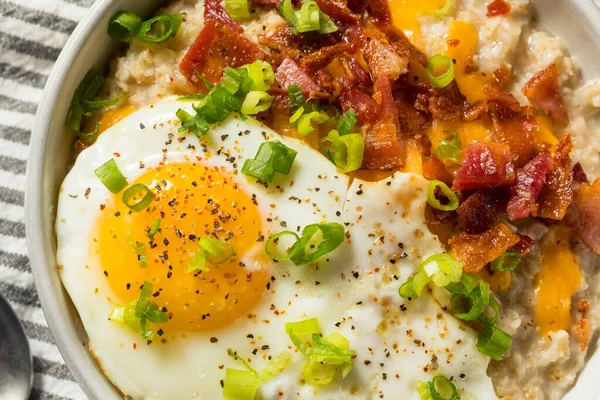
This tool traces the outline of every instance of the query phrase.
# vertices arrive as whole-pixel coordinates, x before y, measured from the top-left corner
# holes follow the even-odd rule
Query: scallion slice
[[[295,232],[289,231],[283,231],[271,236],[267,241],[265,245],[265,251],[267,255],[271,257],[275,261],[282,261],[290,259],[295,253],[290,252],[292,245],[301,239],[299,237]],[[283,252],[276,250],[280,245],[281,239],[286,236],[290,236],[294,238],[294,242],[288,246],[288,250],[286,250],[284,255],[278,255]],[[298,249],[296,247],[296,252]]]
[[[223,88],[232,95],[239,96],[245,96],[251,89],[253,85],[253,81],[250,77],[247,69],[243,68],[234,69],[228,66],[225,69],[219,86]]]
[[[450,84],[455,79],[455,72],[454,61],[450,58],[441,54],[437,54],[430,59],[427,66],[427,72],[429,76],[432,88],[442,88]],[[440,73],[441,69],[445,72]]]
[[[117,42],[128,43],[137,35],[139,28],[142,23],[142,19],[134,13],[129,11],[119,11],[111,18],[108,25],[107,32],[111,39]]]
[[[96,176],[99,178],[106,188],[114,194],[118,194],[120,191],[126,187],[128,183],[124,176],[123,176],[114,159],[111,159],[105,163],[94,171]]]
[[[253,82],[252,86],[250,90],[253,91],[265,91],[269,90],[274,83],[275,79],[275,75],[274,71],[272,67],[267,61],[257,60],[252,63],[241,68],[247,69],[249,77]]]
[[[293,5],[292,0],[282,0],[279,4],[277,8],[279,12],[289,25],[291,31],[294,35],[298,35],[298,18],[295,9]]]
[[[161,223],[161,219],[155,219],[152,224],[148,232],[147,237],[151,239],[153,239],[155,235],[159,232],[160,225]]]
[[[291,260],[298,266],[310,263],[331,252],[341,245],[345,238],[345,230],[344,226],[338,223],[326,223],[324,224],[313,224],[306,226],[303,230],[301,238],[291,248],[290,253],[293,253]]]
[[[513,271],[517,268],[521,261],[521,256],[519,252],[512,251],[508,251],[493,261],[491,263],[491,267],[492,271],[505,272],[509,271]]]
[[[421,381],[418,383],[417,390],[422,400],[456,400],[460,399],[460,395],[456,387],[449,379],[442,375],[437,375],[430,381],[426,383]]]
[[[140,262],[140,267],[142,268],[146,268],[147,266],[146,248],[145,244],[141,243],[138,242],[135,247],[135,253],[136,253],[138,257],[138,261]]]
[[[227,368],[223,384],[223,395],[225,400],[254,400],[260,384],[260,378],[255,374],[250,371],[234,369]]]
[[[253,373],[258,376],[258,371],[257,371],[243,358],[238,356],[236,352],[229,348],[227,351],[228,355],[236,360],[241,361],[247,369],[249,371]]]
[[[295,159],[297,152],[278,141],[269,141],[261,144],[257,153],[254,159],[247,159],[244,164],[242,171],[244,175],[253,177],[259,179],[264,182],[271,182],[274,178],[276,172],[283,174],[289,174]]]
[[[499,361],[510,348],[512,344],[512,340],[511,336],[502,330],[494,326],[486,326],[479,334],[477,340],[477,347],[480,352],[491,357],[492,359]]]
[[[190,261],[188,261],[185,271],[187,273],[195,273],[198,271],[206,272],[210,270],[206,265],[206,255],[204,249],[198,249],[194,254],[194,255]]]
[[[347,173],[359,169],[362,165],[364,150],[364,137],[360,134],[348,134],[343,136],[340,136],[334,140],[331,146],[331,155],[334,163],[342,172]]]
[[[254,115],[269,109],[273,103],[274,97],[263,91],[250,91],[247,95],[241,107],[241,113],[248,115]]]
[[[500,305],[496,299],[491,295],[490,296],[488,305],[484,307],[484,309],[480,315],[478,319],[482,324],[486,326],[490,326],[495,325],[499,317],[500,311]],[[493,314],[490,316],[488,316],[488,306]]]
[[[447,15],[453,6],[454,2],[454,0],[446,0],[443,6],[438,9],[434,10],[430,10],[429,9],[428,14],[440,17]]]
[[[311,112],[304,112],[297,121],[295,125],[300,136],[304,137],[306,136],[315,130],[314,124],[322,124],[331,121],[332,118],[324,111],[313,111]],[[292,122],[292,119],[289,120]]]
[[[249,0],[225,0],[225,8],[227,12],[234,20],[238,21],[242,21],[250,17],[250,11]]]
[[[350,109],[344,113],[340,118],[337,123],[335,129],[339,133],[340,137],[351,133],[357,121],[356,113],[354,109]]]
[[[432,207],[438,210],[447,211],[452,211],[457,209],[459,205],[459,201],[457,195],[443,182],[436,180],[430,181],[427,203]],[[448,204],[443,204],[437,199],[436,194],[436,189],[439,188],[441,192],[448,200]]]
[[[122,200],[125,205],[132,210],[136,212],[140,212],[145,210],[151,204],[154,199],[154,195],[150,189],[146,185],[138,183],[131,186],[124,192],[122,196]]]
[[[331,18],[320,9],[316,1],[312,0],[304,1],[299,10],[295,10],[291,0],[282,0],[278,6],[278,10],[283,17],[289,24],[291,32],[295,35],[306,32],[312,31],[316,31],[322,34],[334,33],[338,28]]]
[[[296,113],[300,109],[308,109],[306,99],[302,91],[299,86],[300,85],[295,84],[291,84],[288,88],[288,95],[290,103],[292,114]]]
[[[171,15],[158,15],[144,22],[140,25],[138,34],[140,41],[145,43],[160,44],[166,42],[176,35],[183,21],[183,14],[173,14]]]
[[[399,295],[404,298],[412,298],[420,295],[424,287],[431,281],[438,287],[446,287],[460,282],[463,275],[462,270],[462,264],[445,252],[431,256],[421,262],[417,271],[402,284],[399,289]]]
[[[449,130],[445,130],[444,133],[446,133],[449,137],[440,141],[440,145],[435,149],[434,153],[439,160],[444,161],[448,160],[455,163],[459,162],[460,154],[462,147],[458,134],[454,131]]]
[[[210,263],[215,265],[223,263],[233,256],[234,252],[233,248],[230,244],[219,239],[216,239],[209,236],[202,236],[199,241],[199,247],[205,251],[206,259]]]
[[[320,22],[320,10],[318,4],[313,0],[309,0],[302,3],[301,8],[296,12],[298,24],[298,31],[301,33],[312,31],[319,31],[321,25]]]
[[[259,373],[260,380],[264,382],[267,381],[282,372],[292,360],[292,355],[284,350],[283,352],[278,355],[270,360],[267,364]]]

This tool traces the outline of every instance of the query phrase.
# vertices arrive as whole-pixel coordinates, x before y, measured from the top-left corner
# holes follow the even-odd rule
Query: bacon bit
[[[432,88],[426,93],[419,93],[414,107],[418,110],[431,114],[433,119],[445,121],[458,120],[466,109],[470,107],[465,97],[461,92],[455,80],[444,88]]]
[[[456,174],[453,184],[455,190],[483,189],[510,185],[514,182],[515,174],[510,152],[507,146],[499,144],[491,144],[475,143],[468,146],[464,152],[464,160],[462,165]]]
[[[441,243],[447,244],[450,237],[456,234],[455,228],[457,224],[455,213],[437,210],[428,205],[425,208],[425,221],[430,232],[438,237]]]
[[[508,14],[511,10],[511,6],[504,0],[495,0],[487,6],[487,17],[491,18],[493,17],[500,16]]]
[[[403,137],[413,137],[422,132],[431,122],[431,116],[418,110],[414,107],[417,95],[404,88],[401,90],[397,90],[393,93],[400,123],[400,131]]]
[[[382,28],[388,39],[400,57],[404,57],[416,62],[426,68],[428,61],[428,57],[417,47],[411,42],[403,31],[392,25],[389,25]]]
[[[538,198],[539,207],[532,214],[537,217],[558,220],[562,220],[573,198],[572,189],[572,183],[573,179],[571,169],[571,159],[569,155],[573,146],[570,135],[564,135],[560,140],[556,147],[556,151],[553,155],[552,165],[547,177],[547,181]]]
[[[541,153],[516,172],[516,181],[511,190],[511,197],[507,207],[508,216],[511,221],[516,219],[525,218],[529,216],[533,208],[537,208],[535,202],[542,190],[546,181],[546,177],[552,164],[552,157],[546,153]]]
[[[489,230],[496,222],[500,216],[501,208],[501,204],[505,203],[506,194],[505,190],[491,189],[479,191],[472,195],[465,201],[460,206],[456,211],[463,226],[464,231],[469,234],[480,234]]]
[[[299,49],[296,37],[291,32],[290,27],[286,24],[279,27],[272,36],[268,37],[263,36],[259,36],[259,43],[269,48],[270,50],[269,61],[274,67],[279,65],[285,58],[300,59],[303,55]]]
[[[448,46],[453,48],[458,46],[460,44],[460,40],[458,39],[450,39],[446,42]]]
[[[405,154],[404,144],[398,140],[399,128],[398,109],[396,108],[391,90],[390,80],[386,77],[381,77],[376,80],[375,86],[376,92],[374,97],[379,98],[379,107],[378,123],[365,134],[365,148],[362,167],[370,170],[374,169],[387,170],[404,166]]]
[[[360,124],[364,125],[372,123],[376,120],[379,113],[379,106],[372,97],[368,95],[356,88],[351,86],[343,86],[340,96],[340,103],[344,112],[348,111],[350,109],[354,109],[357,115],[357,119]]]
[[[217,84],[220,80],[226,65],[235,68],[250,63],[258,59],[263,59],[267,56],[252,42],[226,25],[221,25],[213,21],[208,21],[180,63],[180,68],[184,75],[192,82],[196,81],[195,70],[212,83]]]
[[[475,72],[479,70],[479,66],[475,63],[474,58],[475,55],[474,50],[471,50],[469,54],[467,56],[465,60],[465,73],[469,74]]]
[[[354,14],[348,7],[345,0],[316,0],[318,5],[321,10],[335,21],[343,23],[355,23],[360,21],[360,15]]]
[[[310,93],[312,91],[319,91],[320,89],[318,85],[311,79],[307,72],[302,69],[291,59],[287,58],[282,63],[277,70],[275,76],[278,83],[281,87],[287,89],[290,84],[298,84],[301,90],[306,94]]]
[[[407,57],[402,57],[396,53],[395,49],[388,41],[384,34],[375,29],[363,29],[361,36],[361,46],[364,57],[369,67],[372,78],[387,76],[394,80],[398,79],[402,75],[408,73],[409,61]]]
[[[370,1],[366,0],[347,0],[348,8],[355,13],[359,15],[362,15],[366,9]]]
[[[464,110],[461,117],[461,121],[466,122],[472,122],[481,119],[487,115],[489,108],[487,102],[482,101],[474,104],[470,106]]]
[[[532,115],[521,110],[515,112],[508,108],[503,108],[498,102],[490,102],[489,107],[489,113],[493,123],[495,133],[501,142],[509,146],[514,162],[517,167],[523,166],[530,160],[534,153],[535,132],[539,129],[536,119]]]
[[[243,33],[244,29],[235,21],[233,20],[227,12],[221,5],[219,0],[205,0],[204,5],[204,17],[205,21],[214,21],[220,24],[229,26],[232,30],[239,33]]]
[[[551,115],[555,120],[565,124],[569,122],[569,118],[565,108],[563,99],[559,85],[559,73],[556,64],[551,64],[550,66],[534,75],[525,85],[522,90],[523,94],[528,98],[530,102],[535,108],[543,111],[547,114]]]
[[[520,253],[521,257],[526,257],[529,252],[531,248],[535,243],[535,241],[531,238],[529,236],[518,234],[519,238],[520,236],[520,241],[510,249],[513,251],[515,251]]]
[[[392,21],[388,0],[369,0],[367,8],[369,15],[373,21],[377,24],[382,25],[391,25]]]
[[[482,92],[489,97],[491,101],[496,101],[499,105],[516,113],[522,112],[522,108],[518,100],[509,92],[503,89],[499,84],[495,83],[489,83],[484,86]]]
[[[581,300],[578,304],[578,310],[581,314],[581,318],[573,328],[573,335],[579,340],[580,344],[580,350],[584,351],[586,348],[590,338],[592,329],[590,321],[587,319],[590,306],[589,302],[586,300]]]
[[[585,172],[583,168],[579,162],[574,165],[572,170],[573,172],[573,180],[580,183],[589,183],[589,181]]]
[[[496,82],[500,87],[504,87],[505,86],[509,83],[511,76],[511,69],[505,64],[503,64],[497,68],[493,71],[493,74],[496,80]]]
[[[370,77],[368,73],[364,71],[360,64],[355,58],[351,57],[342,56],[340,58],[340,62],[344,71],[346,76],[352,81],[358,84],[361,84],[369,88],[372,84]]]
[[[592,185],[584,183],[574,192],[573,203],[569,210],[566,217],[566,221],[569,226],[588,247],[596,253],[600,255],[600,178],[594,181]]]
[[[343,54],[350,49],[350,44],[341,42],[332,46],[324,47],[300,59],[300,67],[308,72],[312,72],[324,68],[332,62],[337,57]]]
[[[520,239],[518,235],[514,233],[504,224],[499,224],[498,226],[484,233],[475,235],[467,234],[461,234],[449,240],[449,245],[456,259],[464,264],[463,270],[466,272],[480,272],[486,265],[500,256],[510,248],[518,243]]]

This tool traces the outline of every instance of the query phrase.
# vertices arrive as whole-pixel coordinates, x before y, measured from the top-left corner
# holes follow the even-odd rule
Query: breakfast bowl
[[[27,172],[26,209],[28,247],[36,286],[45,316],[61,353],[76,379],[90,399],[118,399],[128,395],[134,398],[172,398],[165,394],[130,392],[122,389],[127,379],[108,376],[113,368],[109,353],[98,352],[91,345],[79,311],[74,305],[61,280],[63,266],[57,259],[57,235],[55,230],[62,184],[73,165],[75,133],[68,130],[65,126],[77,87],[91,69],[103,70],[120,46],[107,36],[107,26],[115,14],[122,10],[128,10],[144,18],[153,16],[165,2],[156,0],[142,2],[130,0],[98,0],[78,26],[63,50],[49,79],[39,106],[35,128],[32,134]],[[600,51],[600,11],[592,1],[582,0],[563,1],[531,0],[534,22],[527,29],[542,28],[563,40],[576,65],[571,65],[573,78],[583,82],[600,78],[600,67],[596,61],[596,51]],[[570,378],[565,399],[597,399],[600,395],[600,387],[594,380],[600,368],[600,355],[596,350],[597,335],[593,335],[587,344],[586,365],[579,376]],[[174,105],[164,104],[146,110],[145,121],[151,121],[154,115],[170,111]],[[301,148],[294,140],[285,143],[310,159],[315,156],[310,150]],[[121,125],[123,132],[145,124],[134,120],[124,120]],[[222,138],[246,122],[237,119],[228,123],[236,125],[218,136]],[[404,187],[412,188],[414,181],[400,179],[397,190],[401,193]],[[203,372],[194,371],[191,379],[201,379]],[[588,171],[600,171],[600,167],[586,165]],[[165,371],[165,379],[177,380]],[[474,357],[471,362],[477,366],[480,358]],[[372,363],[368,360],[360,361],[365,367]],[[217,343],[217,337],[210,337],[210,343]],[[596,121],[589,120],[590,126],[598,126]],[[127,375],[128,371],[126,366],[121,373]],[[321,161],[315,159],[312,164],[318,165]],[[388,186],[395,187],[396,183],[389,182]],[[249,127],[261,131],[260,126]],[[579,153],[586,153],[583,145]],[[362,185],[356,193],[362,194]],[[495,47],[502,47],[501,40]],[[547,396],[538,398],[560,398]],[[99,353],[102,359],[99,366]],[[500,398],[513,398],[508,395]]]

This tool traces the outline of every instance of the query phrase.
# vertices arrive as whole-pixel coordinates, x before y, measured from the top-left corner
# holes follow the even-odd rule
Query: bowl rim
[[[96,0],[74,30],[62,50],[49,76],[38,106],[34,127],[31,134],[26,176],[25,199],[24,203],[28,253],[34,281],[43,312],[58,349],[82,390],[89,399],[108,398],[107,393],[115,394],[110,398],[119,399],[114,387],[107,378],[98,374],[97,369],[90,371],[86,358],[82,357],[83,352],[89,353],[87,346],[81,346],[80,338],[73,327],[76,322],[64,311],[64,304],[56,301],[57,290],[64,290],[61,281],[59,289],[53,283],[53,277],[57,274],[55,258],[56,249],[40,227],[44,220],[44,214],[48,212],[43,202],[44,178],[43,169],[48,138],[54,116],[54,109],[61,94],[63,84],[67,79],[80,50],[84,47],[89,38],[99,27],[99,23],[119,0]],[[594,3],[599,0],[566,0],[562,5],[581,18],[600,39],[600,27],[593,25],[593,21],[600,20],[600,4]],[[590,365],[594,360],[594,370],[600,369],[600,351],[588,356]],[[529,0],[534,4],[537,0]]]

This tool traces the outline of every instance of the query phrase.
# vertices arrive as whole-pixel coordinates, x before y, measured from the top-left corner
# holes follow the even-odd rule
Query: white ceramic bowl
[[[81,21],[63,50],[49,79],[37,113],[37,121],[32,135],[27,169],[26,218],[29,253],[35,282],[45,315],[60,351],[82,388],[90,399],[121,399],[122,395],[103,375],[87,348],[87,337],[77,313],[61,283],[55,260],[56,240],[54,232],[55,211],[59,188],[67,172],[67,166],[71,159],[73,138],[65,133],[65,120],[74,90],[90,68],[103,66],[112,56],[116,47],[106,35],[106,27],[109,19],[118,10],[127,9],[144,16],[151,16],[165,0],[97,0],[86,18]],[[581,66],[584,79],[600,78],[600,65],[596,56],[600,51],[600,11],[591,0],[532,0],[539,21],[544,27],[563,39]],[[594,354],[574,388],[565,400],[600,400],[600,386],[597,381],[600,370],[600,351]]]

